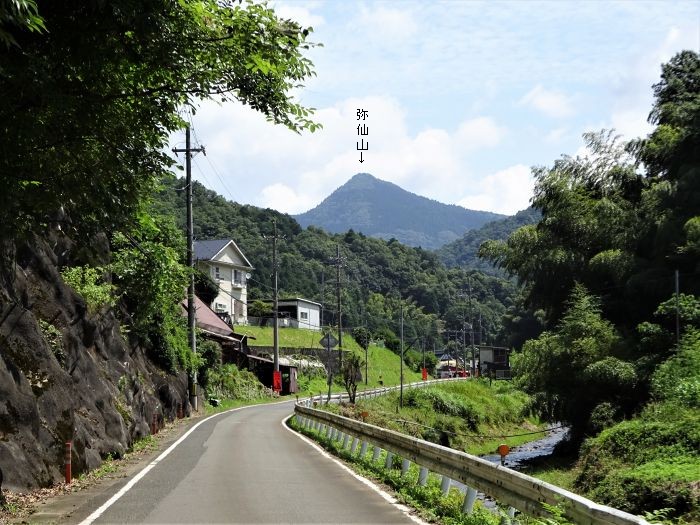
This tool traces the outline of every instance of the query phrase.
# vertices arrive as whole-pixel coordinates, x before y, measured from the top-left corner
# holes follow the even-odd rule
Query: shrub
[[[114,306],[115,300],[113,293],[113,286],[109,283],[103,281],[104,269],[100,267],[92,267],[86,266],[65,267],[60,273],[64,281],[68,285],[85,300],[89,312],[94,313],[105,306]]]
[[[54,325],[46,321],[40,319],[39,324],[42,335],[47,344],[50,346],[54,355],[61,366],[65,366],[66,356],[63,343],[63,336],[59,329]]]
[[[659,366],[652,378],[652,392],[657,399],[664,400],[675,400],[691,407],[700,408],[700,331],[692,330],[684,336],[678,353]]]
[[[700,416],[696,410],[671,403],[649,406],[639,418],[620,423],[601,432],[599,436],[587,440],[582,448],[579,464],[580,473],[575,482],[576,486],[596,500],[636,514],[661,508],[669,508],[672,515],[689,517],[698,512],[700,505],[697,483],[697,475],[700,470],[700,456],[696,453],[700,448]]]
[[[227,364],[216,366],[209,370],[208,375],[208,382],[206,390],[208,398],[251,400],[267,397],[273,397],[274,395],[272,391],[261,383],[254,374],[246,370],[239,370],[234,364]]]

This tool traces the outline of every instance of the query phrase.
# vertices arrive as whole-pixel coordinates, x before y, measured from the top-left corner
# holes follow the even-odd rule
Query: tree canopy
[[[648,137],[624,144],[610,131],[585,135],[589,153],[582,157],[562,157],[550,168],[535,168],[536,184],[532,205],[543,214],[537,225],[521,227],[504,242],[492,241],[482,245],[481,254],[524,283],[528,306],[545,309],[550,324],[556,323],[563,313],[566,300],[576,282],[583,284],[593,293],[601,297],[604,314],[621,328],[630,329],[650,318],[657,306],[673,292],[674,271],[679,270],[684,291],[694,294],[700,293],[700,262],[698,247],[700,230],[700,55],[684,50],[663,66],[660,82],[654,86],[655,101],[649,121],[657,126]]]
[[[183,108],[195,109],[198,99],[237,100],[265,114],[269,120],[297,131],[318,127],[310,118],[311,111],[293,100],[290,92],[313,73],[312,64],[302,53],[312,45],[307,40],[310,30],[292,21],[280,19],[264,4],[206,0],[116,0],[108,3],[92,0],[84,2],[14,2],[0,8],[1,38],[14,44],[0,56],[0,133],[3,185],[0,201],[2,236],[15,238],[55,220],[72,219],[71,227],[79,231],[112,230],[133,218],[140,202],[172,163],[163,151],[170,133],[184,126]]]

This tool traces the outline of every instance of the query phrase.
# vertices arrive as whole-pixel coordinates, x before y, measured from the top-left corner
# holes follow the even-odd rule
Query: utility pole
[[[338,362],[339,364],[338,369],[340,370],[342,366],[342,326],[341,293],[341,289],[340,270],[344,260],[340,254],[340,247],[338,243],[336,246],[336,257],[329,260],[328,263],[336,265],[336,284],[337,306],[337,318],[338,340]]]
[[[320,324],[322,328],[324,325],[324,315],[325,293],[325,276],[323,268],[321,271],[321,295]]]
[[[400,408],[403,408],[403,382],[404,376],[403,372],[404,362],[404,322],[403,303],[401,304],[400,335],[400,339],[401,343],[400,349],[401,353],[400,370],[400,402],[399,404]]]
[[[186,126],[186,146],[184,149],[178,148],[173,148],[173,152],[177,154],[181,152],[185,153],[186,159],[186,195],[187,217],[187,266],[193,268],[193,223],[192,200],[191,160],[193,152],[203,152],[206,156],[205,147],[191,148],[191,139],[190,126]],[[196,328],[194,273],[190,273],[187,297],[188,323],[188,333],[189,345],[192,352],[196,355],[196,341],[195,326]],[[189,391],[190,403],[194,411],[198,412],[197,382],[198,384],[196,371],[191,373],[189,380]]]
[[[273,312],[273,320],[274,324],[273,331],[273,368],[275,377],[279,372],[279,340],[278,289],[278,276],[277,253],[277,229],[276,220],[273,218],[273,263],[274,285]],[[274,376],[273,378],[273,389],[274,387]]]
[[[342,321],[341,298],[340,268],[341,266],[340,251],[339,244],[337,244],[336,263],[336,278],[337,300],[337,312],[338,333],[339,367],[342,367]]]
[[[472,309],[472,297],[471,280],[471,276],[468,279],[469,305],[469,317],[470,335],[471,357],[471,377],[473,378],[475,375],[475,359],[474,336],[473,316]]]
[[[679,271],[677,268],[675,271],[675,292],[676,314],[676,333],[677,351],[680,347],[680,314],[679,291]]]

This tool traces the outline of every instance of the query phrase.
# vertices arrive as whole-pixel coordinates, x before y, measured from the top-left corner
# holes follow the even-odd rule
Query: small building
[[[481,375],[487,377],[491,376],[498,378],[510,378],[510,363],[509,361],[510,349],[503,347],[497,347],[480,345],[479,348],[479,363]]]
[[[252,355],[241,352],[232,353],[232,361],[240,368],[244,368],[254,373],[261,383],[271,389],[273,386],[273,377],[274,365],[273,360],[265,357]],[[279,366],[282,382],[282,386],[281,395],[293,394],[299,391],[297,382],[298,372],[298,367],[280,359]]]
[[[243,351],[245,344],[245,336],[241,334],[235,334],[231,328],[208,306],[202,301],[199,297],[195,296],[195,320],[196,326],[201,332],[204,338],[216,341],[221,345],[224,353],[228,351]],[[187,298],[181,301],[182,316],[187,316]]]
[[[321,327],[320,313],[322,305],[316,302],[301,298],[287,298],[278,300],[279,324],[282,327],[302,328],[320,331]],[[273,304],[273,300],[263,300],[268,304]]]
[[[195,263],[196,267],[208,275],[218,286],[219,292],[209,306],[222,318],[229,318],[232,324],[247,324],[247,280],[253,267],[240,249],[232,239],[220,239],[216,240],[195,241],[193,246]]]

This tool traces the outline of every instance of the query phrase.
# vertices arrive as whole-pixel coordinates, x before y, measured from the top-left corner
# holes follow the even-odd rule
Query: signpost
[[[328,360],[328,392],[327,403],[330,402],[332,382],[333,375],[332,372],[332,362],[331,349],[338,345],[338,341],[332,334],[328,333],[323,336],[319,342],[322,346],[326,348],[327,352]]]

